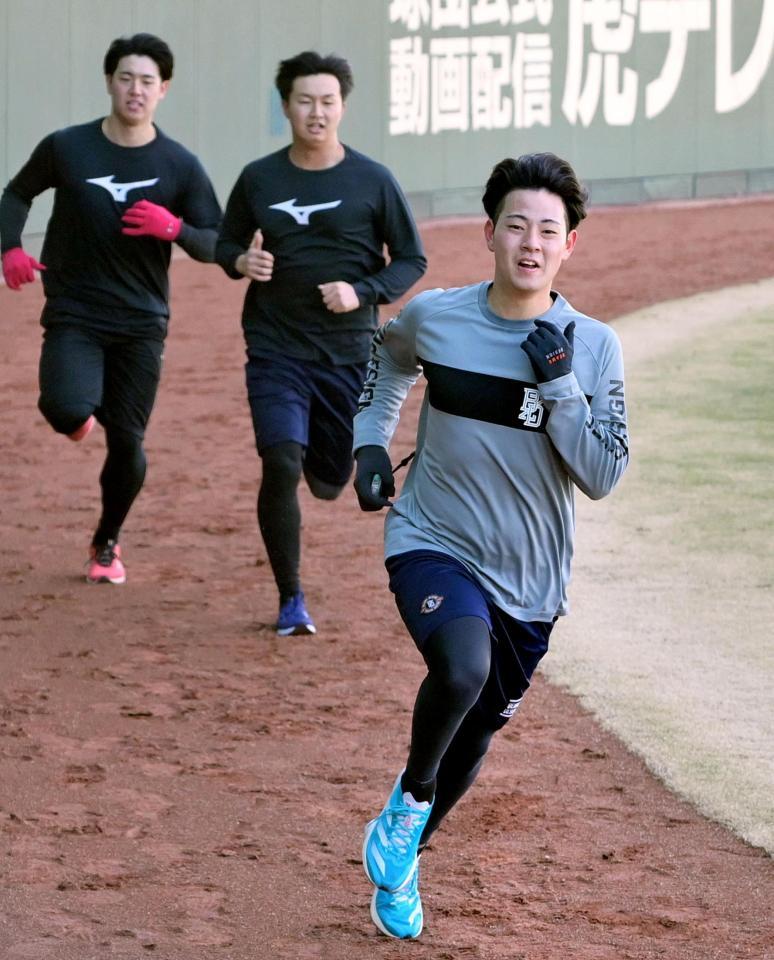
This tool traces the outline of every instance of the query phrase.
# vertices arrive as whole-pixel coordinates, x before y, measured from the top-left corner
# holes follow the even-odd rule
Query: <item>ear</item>
[[[571,230],[568,235],[562,256],[562,262],[563,262],[569,259],[575,247],[578,237],[577,230]]]
[[[494,252],[494,237],[495,223],[489,218],[484,225],[484,233],[487,247],[490,252]]]
[[[283,113],[286,118],[290,119],[289,114],[289,103],[287,100],[281,99],[281,104]]]
[[[165,97],[170,85],[170,80],[161,81],[159,99],[163,99]]]

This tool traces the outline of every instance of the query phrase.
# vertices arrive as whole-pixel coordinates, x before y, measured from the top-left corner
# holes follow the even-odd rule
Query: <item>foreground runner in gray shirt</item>
[[[409,756],[382,812],[366,828],[362,862],[374,889],[370,914],[381,932],[400,939],[419,936],[423,920],[418,886],[419,857],[433,831],[476,778],[492,736],[516,711],[545,652],[555,618],[567,612],[567,587],[573,550],[575,488],[596,500],[612,491],[628,464],[622,355],[617,336],[609,327],[578,312],[551,286],[560,266],[572,255],[587,196],[569,165],[550,153],[503,160],[494,168],[484,194],[486,244],[494,256],[494,280],[457,289],[428,291],[417,296],[375,335],[371,362],[355,425],[356,489],[362,510],[390,507],[385,532],[386,564],[398,608],[429,670],[416,699]],[[417,432],[416,454],[400,496],[394,501],[393,473],[387,452],[404,400],[421,373],[428,381]]]

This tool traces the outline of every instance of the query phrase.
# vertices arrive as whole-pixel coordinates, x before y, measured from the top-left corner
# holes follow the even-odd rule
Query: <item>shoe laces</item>
[[[418,829],[422,827],[426,818],[422,812],[413,812],[410,808],[404,807],[392,813],[391,829],[389,837],[390,843],[403,853],[409,848]]]
[[[95,547],[95,553],[94,560],[98,565],[107,567],[111,566],[116,557],[115,544],[109,541],[107,544]]]

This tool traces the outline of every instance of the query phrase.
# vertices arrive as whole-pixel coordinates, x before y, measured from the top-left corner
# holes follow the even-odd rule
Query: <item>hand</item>
[[[352,285],[342,280],[318,285],[324,303],[328,310],[334,313],[347,313],[359,308],[360,304],[359,298]]]
[[[161,240],[174,241],[178,236],[182,227],[182,219],[173,215],[164,207],[144,199],[139,201],[125,211],[122,217],[122,221],[129,226],[122,228],[122,234],[130,236],[150,236]]]
[[[5,252],[2,256],[2,269],[6,284],[10,290],[19,291],[23,284],[33,282],[35,278],[34,270],[43,271],[46,267],[31,257],[20,247],[15,247]]]
[[[356,471],[354,486],[361,510],[368,512],[379,510],[386,506],[391,506],[391,501],[387,498],[395,495],[394,478],[390,459],[386,450],[379,445],[366,445],[355,451]]]
[[[540,383],[552,381],[571,372],[572,366],[575,321],[570,321],[562,333],[554,324],[547,321],[536,320],[535,328],[522,343],[521,347],[529,358]]]
[[[266,282],[272,279],[273,272],[274,258],[271,253],[263,249],[263,239],[261,229],[256,229],[251,244],[247,251],[236,259],[234,266],[237,271],[252,280],[260,282]]]

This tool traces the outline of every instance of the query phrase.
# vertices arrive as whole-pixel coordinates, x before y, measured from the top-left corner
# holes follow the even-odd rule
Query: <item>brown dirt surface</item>
[[[315,502],[304,488],[304,587],[319,629],[318,637],[278,639],[271,629],[277,601],[253,514],[258,466],[244,394],[239,313],[244,288],[213,268],[182,260],[173,263],[173,318],[162,387],[148,436],[149,475],[122,537],[129,577],[126,587],[87,587],[82,570],[97,511],[97,477],[104,453],[99,431],[77,446],[53,434],[35,410],[41,291],[37,284],[17,294],[0,287],[0,535],[0,956],[9,960],[82,960],[154,956],[168,960],[395,960],[558,960],[757,960],[774,956],[772,860],[679,800],[568,695],[539,677],[519,717],[496,740],[478,783],[451,816],[423,860],[424,935],[410,946],[379,936],[368,917],[370,890],[359,863],[362,825],[380,808],[407,747],[410,710],[423,667],[394,610],[381,561],[382,517],[360,514],[350,492],[335,503]],[[643,305],[772,275],[774,197],[727,204],[593,210],[558,285],[576,307],[607,321]],[[431,265],[422,287],[461,285],[491,275],[479,221],[451,221],[423,227]],[[420,390],[408,405],[393,452],[410,451]]]

